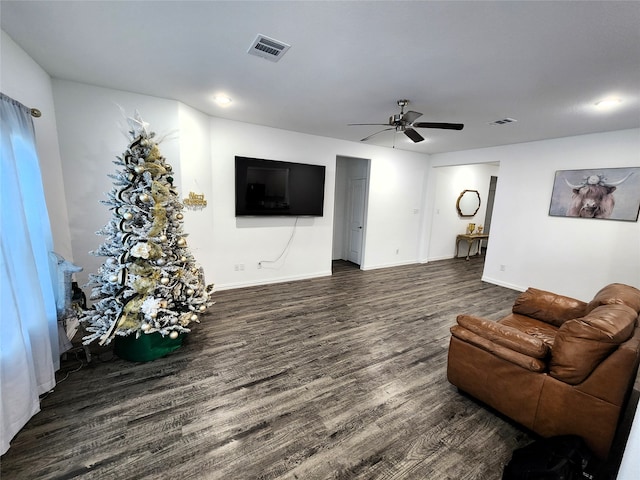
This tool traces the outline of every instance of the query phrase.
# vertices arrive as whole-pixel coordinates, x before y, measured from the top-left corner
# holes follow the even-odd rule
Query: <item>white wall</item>
[[[213,178],[212,213],[214,220],[210,254],[214,257],[216,283],[220,289],[327,275],[331,273],[335,194],[336,158],[342,156],[371,159],[369,203],[363,269],[417,262],[418,229],[422,183],[422,175],[428,164],[424,155],[247,124],[212,118],[211,127]],[[295,218],[236,218],[234,214],[234,155],[325,165],[326,169],[324,217],[300,217],[290,247],[280,261],[274,263],[266,262],[276,260],[284,250],[293,232]],[[415,170],[420,171],[419,182],[415,180]],[[244,270],[236,271],[236,265],[243,266]],[[263,262],[263,267],[259,269],[258,262]],[[397,247],[401,254],[394,253]]]
[[[372,158],[370,175],[365,245],[365,259],[361,268],[366,270],[404,264],[417,263],[420,255],[422,225],[424,221],[423,196],[429,163],[428,158],[417,154],[408,155],[402,159],[394,157],[395,150],[385,149],[380,156]]]
[[[626,130],[437,155],[432,156],[433,166],[489,162],[501,162],[491,229],[491,238],[487,252],[483,280],[519,290],[532,286],[586,300],[590,299],[604,285],[615,281],[640,287],[640,223],[606,220],[554,217],[548,215],[555,170],[640,166],[640,129]]]
[[[190,192],[200,195],[204,193],[207,206],[203,208],[193,208],[185,205],[183,229],[187,234],[187,243],[197,262],[204,268],[206,283],[214,282],[213,273],[215,269],[214,260],[211,254],[211,240],[214,230],[211,203],[212,199],[213,169],[211,158],[210,123],[210,117],[186,105],[178,103],[179,130],[177,134],[179,138],[180,158],[179,166],[181,177],[180,183],[174,182],[182,199],[187,198]]]
[[[329,275],[331,271],[336,158],[341,155],[371,159],[371,201],[367,222],[366,248],[363,269],[417,262],[418,236],[421,213],[421,198],[428,160],[424,155],[213,118],[175,101],[55,79],[53,85],[63,170],[74,258],[85,270],[78,276],[81,284],[86,283],[89,273],[95,273],[105,259],[90,255],[105,239],[94,233],[111,220],[108,208],[100,202],[112,188],[111,174],[117,169],[111,162],[127,148],[128,140],[120,127],[127,124],[119,106],[130,116],[137,110],[159,136],[170,134],[160,145],[160,150],[174,169],[175,183],[183,199],[191,191],[205,195],[208,207],[198,210],[185,210],[185,230],[189,235],[188,242],[199,264],[204,267],[207,282],[214,283],[221,289]],[[234,155],[326,165],[324,217],[300,217],[291,245],[277,262],[293,233],[295,218],[236,218],[234,211]]]
[[[75,263],[85,269],[77,275],[80,285],[85,285],[90,273],[95,273],[105,258],[92,256],[88,253],[103,243],[104,237],[94,234],[109,222],[111,213],[100,201],[108,199],[106,193],[113,189],[112,179],[107,176],[114,173],[118,167],[111,163],[126,150],[129,140],[125,133],[127,125],[126,119],[122,114],[119,107],[123,108],[127,115],[132,116],[137,109],[143,119],[150,123],[150,129],[159,136],[173,134],[161,142],[159,146],[161,152],[174,169],[175,185],[181,185],[180,166],[180,143],[178,137],[180,128],[178,102],[62,80],[53,79],[53,88],[66,195],[73,252]]]
[[[499,166],[492,164],[481,164],[444,167],[433,168],[435,195],[431,208],[433,213],[430,232],[429,257],[430,261],[454,257],[456,236],[465,232],[469,222],[484,226],[490,180],[491,176],[498,176]],[[472,217],[459,217],[456,207],[456,202],[461,192],[466,189],[479,191],[481,202],[478,212]],[[458,256],[466,256],[467,250],[467,243],[462,241],[459,248]],[[476,250],[477,242],[471,252]]]
[[[74,261],[72,249],[66,202],[64,193],[65,185],[62,171],[51,81],[50,76],[23,51],[4,31],[0,31],[1,36],[0,43],[0,88],[5,94],[31,108],[38,108],[42,113],[42,117],[34,119],[37,147],[41,171],[44,181],[44,191],[49,214],[55,251],[70,261]]]
[[[215,267],[214,277],[219,288],[228,288],[327,275],[331,274],[331,256],[335,165],[336,154],[328,147],[332,140],[298,133],[212,118],[210,135],[212,144],[213,190],[211,201],[211,212],[214,222],[210,238],[209,254]],[[296,223],[296,217],[235,217],[235,159],[236,155],[274,160],[322,165],[326,166],[324,213],[323,217],[300,217]],[[289,247],[285,250],[293,233],[293,239]],[[258,262],[263,262],[262,268],[258,268]]]

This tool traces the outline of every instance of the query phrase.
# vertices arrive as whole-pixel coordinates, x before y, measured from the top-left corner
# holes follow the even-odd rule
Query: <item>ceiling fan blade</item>
[[[418,132],[411,128],[406,128],[404,131],[405,135],[407,135],[413,142],[418,143],[424,140],[424,139]]]
[[[360,140],[361,141],[365,141],[376,135],[385,131],[392,130],[396,129],[394,128],[396,127],[390,127],[392,128],[387,128],[372,134]]]
[[[402,117],[402,120],[406,122],[407,124],[411,124],[418,118],[424,114],[417,112],[413,111],[409,111],[405,113],[404,113]]]
[[[463,124],[451,123],[447,123],[425,122],[420,122],[412,125],[413,127],[422,128],[448,129],[455,130],[462,130],[464,126]]]
[[[368,123],[351,123],[346,125],[351,126],[358,126],[362,125],[367,126],[387,126],[390,124]]]

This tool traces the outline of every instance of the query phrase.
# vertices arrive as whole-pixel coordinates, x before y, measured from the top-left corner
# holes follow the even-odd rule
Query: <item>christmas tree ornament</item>
[[[83,340],[84,345],[96,341],[101,345],[115,344],[114,352],[121,357],[136,361],[147,361],[165,355],[181,345],[183,336],[191,332],[190,323],[200,321],[195,312],[204,313],[214,303],[211,298],[214,285],[206,285],[203,272],[187,249],[186,234],[182,230],[183,206],[173,186],[172,167],[162,155],[149,125],[137,115],[128,119],[130,141],[124,153],[114,162],[120,169],[113,175],[114,185],[104,202],[112,212],[110,221],[97,233],[106,239],[92,254],[107,258],[95,274],[90,274],[90,283],[93,287],[91,298],[93,303],[89,309],[85,310],[81,319],[87,333]]]

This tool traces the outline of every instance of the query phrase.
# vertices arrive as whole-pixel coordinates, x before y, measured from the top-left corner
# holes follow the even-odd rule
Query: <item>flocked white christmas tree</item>
[[[150,334],[156,332],[174,339],[183,333],[188,333],[190,323],[197,321],[211,304],[212,285],[205,285],[203,270],[198,267],[187,245],[186,235],[183,231],[183,206],[173,185],[172,167],[161,154],[153,134],[137,112],[134,118],[128,118],[130,143],[123,155],[113,162],[120,168],[111,176],[114,186],[103,203],[112,210],[110,222],[96,233],[107,237],[104,243],[92,255],[107,257],[97,273],[89,275],[89,284],[94,286],[91,297],[94,302],[82,319],[88,334],[83,339],[85,344],[98,340],[100,345],[107,345],[117,336]]]

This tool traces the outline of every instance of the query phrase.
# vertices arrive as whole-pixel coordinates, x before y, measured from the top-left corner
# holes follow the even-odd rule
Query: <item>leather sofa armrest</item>
[[[491,340],[481,336],[459,325],[454,325],[451,329],[452,336],[459,340],[475,346],[517,366],[530,371],[538,373],[546,371],[546,364],[544,360],[529,356],[496,343]]]
[[[507,326],[490,320],[468,315],[458,315],[457,320],[458,324],[477,335],[501,346],[533,358],[544,359],[549,353],[549,347],[545,342],[538,338],[529,335],[513,327]]]

